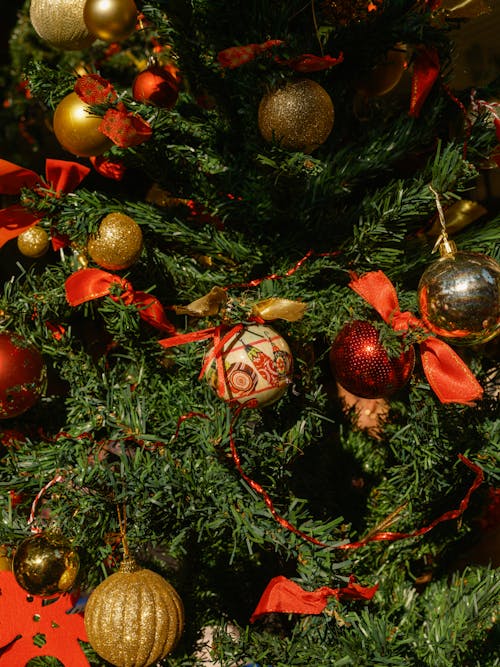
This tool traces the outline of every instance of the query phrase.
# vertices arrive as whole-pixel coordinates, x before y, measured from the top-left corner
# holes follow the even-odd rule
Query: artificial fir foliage
[[[458,349],[438,341],[419,318],[417,290],[441,231],[437,200],[458,250],[500,259],[499,199],[480,196],[476,186],[486,167],[493,169],[498,142],[500,78],[474,89],[453,87],[453,55],[462,20],[437,0],[391,0],[340,2],[185,0],[137,2],[137,28],[117,44],[97,39],[82,50],[53,47],[32,28],[28,1],[18,7],[2,72],[0,210],[0,327],[40,351],[48,374],[43,394],[24,412],[0,420],[0,551],[8,559],[33,530],[59,529],[78,553],[81,567],[71,598],[74,613],[83,614],[88,596],[122,561],[124,539],[116,508],[126,508],[128,548],[137,563],[170,581],[182,600],[186,624],[178,645],[159,664],[172,667],[194,665],[298,667],[362,666],[492,667],[498,664],[498,553],[489,549],[498,533],[498,338]],[[284,395],[273,403],[235,407],[204,380],[204,357],[211,348],[213,387],[223,376],[223,339],[255,324],[271,326],[290,348],[294,367]],[[389,361],[415,348],[415,365],[408,381],[370,398],[349,396],[328,363],[332,342],[348,323],[367,321]],[[326,137],[298,151],[260,133],[258,111],[263,97],[299,79],[310,79],[327,91],[334,108],[333,126]],[[53,131],[53,113],[70,93],[91,109],[106,150],[66,152]],[[143,235],[130,261],[117,268],[98,261],[90,250],[109,214],[133,221]],[[286,578],[306,592],[323,591],[322,606],[308,611],[291,601],[252,616],[269,582]],[[133,94],[133,83],[152,61],[171,75],[174,95],[167,105]],[[280,372],[257,345],[245,348],[251,363],[237,359],[228,375],[246,387],[260,373],[269,381]],[[52,247],[39,258],[18,252],[17,237],[35,224],[49,235]],[[352,288],[369,273],[394,287],[390,310]],[[407,60],[393,87],[370,85],[395,47]],[[438,371],[428,352],[438,348],[459,372],[450,393],[451,372]],[[81,642],[90,665],[107,665],[87,642]],[[35,643],[32,665],[55,665]],[[210,664],[198,645],[211,627]],[[11,665],[12,646],[2,645],[0,665]],[[489,318],[498,318],[499,303],[492,298]],[[5,611],[9,589],[0,596]]]

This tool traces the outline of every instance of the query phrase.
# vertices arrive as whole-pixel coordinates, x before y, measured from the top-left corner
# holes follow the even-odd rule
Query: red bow
[[[45,166],[45,180],[32,171],[4,160],[0,160],[0,194],[18,195],[23,188],[36,188],[45,194],[51,194],[57,196],[61,194],[73,191],[89,173],[90,169],[78,163],[63,160],[47,159]],[[19,205],[14,205],[0,210],[0,248],[9,240],[15,238],[38,222],[42,218],[37,214],[32,213]]]
[[[67,278],[65,285],[67,302],[72,306],[78,306],[85,302],[105,296],[109,296],[115,301],[121,301],[128,305],[137,305],[140,317],[151,325],[172,335],[176,333],[175,328],[167,318],[162,305],[153,295],[140,291],[135,291],[126,279],[96,268],[80,269]],[[120,295],[113,294],[111,290],[115,284],[120,286],[123,291]]]
[[[483,390],[470,370],[458,355],[445,342],[431,336],[423,339],[420,343],[422,366],[430,385],[442,403],[454,402],[458,403],[469,404],[482,397]],[[386,275],[381,271],[374,271],[354,279],[349,285],[352,289],[367,301],[395,331],[407,331],[411,329],[421,329],[427,331],[423,322],[408,311],[400,312],[397,295],[394,287]]]
[[[364,587],[356,583],[354,576],[350,576],[347,587],[337,588],[322,587],[310,592],[303,589],[296,583],[283,576],[277,576],[270,581],[260,599],[258,604],[249,621],[253,622],[261,615],[274,612],[304,614],[320,614],[326,606],[330,596],[339,599],[352,599],[371,600],[378,589],[378,584],[371,587]]]
[[[439,70],[440,66],[438,53],[436,49],[432,47],[426,47],[419,50],[413,66],[413,72],[409,116],[418,117],[422,107],[439,75]]]

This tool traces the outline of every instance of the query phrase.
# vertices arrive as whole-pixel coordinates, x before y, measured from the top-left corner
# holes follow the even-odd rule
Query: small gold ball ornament
[[[12,568],[17,583],[31,595],[46,596],[70,590],[76,579],[79,569],[79,558],[68,542],[59,532],[47,532],[36,534],[24,540],[17,548],[13,557]]]
[[[48,251],[50,244],[49,236],[45,230],[37,225],[35,225],[20,234],[17,238],[18,249],[24,256],[36,259],[41,257]]]
[[[85,23],[83,13],[86,0],[31,0],[30,11],[30,19],[34,29],[39,36],[56,48],[67,50],[80,50],[89,47],[96,38],[88,29]]]
[[[123,41],[131,35],[134,30],[137,21],[138,11],[136,6],[133,0],[86,0],[84,11],[84,20],[89,30],[103,40],[107,42],[116,42]]]
[[[154,664],[163,658],[175,648],[182,634],[184,626],[184,611],[182,601],[173,586],[158,574],[148,569],[140,568],[133,559],[127,558],[121,564],[119,571],[109,576],[91,593],[85,608],[85,626],[91,647],[104,659],[117,667],[145,667]]]
[[[325,89],[313,80],[305,79],[288,82],[285,86],[269,92],[263,97],[260,103],[258,113],[258,123],[261,134],[266,141],[278,143],[281,147],[292,150],[300,150],[304,152],[311,152],[326,141],[333,127],[334,119],[334,109],[332,101]]]
[[[103,119],[97,116],[91,115],[89,106],[80,98],[76,92],[72,92],[62,99],[55,111],[53,119],[53,127],[56,138],[64,149],[77,156],[88,157],[100,155],[109,149],[114,144],[98,129]]]
[[[111,270],[120,270],[130,267],[139,257],[142,250],[143,239],[142,232],[138,224],[130,217],[120,212],[109,213],[101,222],[97,234],[88,241],[87,248],[88,253],[92,260],[103,268]]]

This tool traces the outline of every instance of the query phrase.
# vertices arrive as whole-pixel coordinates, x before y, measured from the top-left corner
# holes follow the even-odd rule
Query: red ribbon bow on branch
[[[67,193],[73,191],[89,173],[90,169],[78,163],[63,160],[47,159],[45,166],[45,180],[34,172],[4,160],[0,160],[0,194],[19,195],[23,187],[35,189],[45,194],[58,196],[62,193]],[[38,222],[42,217],[38,214],[32,213],[19,204],[0,210],[0,248],[9,240],[15,238]]]
[[[72,306],[77,306],[89,301],[105,296],[109,296],[115,301],[121,301],[128,305],[133,305],[137,306],[140,317],[151,325],[172,335],[176,333],[176,329],[168,319],[162,306],[156,297],[141,291],[135,291],[130,283],[121,277],[96,268],[80,269],[68,277],[65,284],[67,302]],[[112,285],[119,285],[123,291],[119,296],[112,293]]]
[[[447,343],[431,336],[420,341],[420,347],[422,366],[429,383],[441,402],[469,404],[481,398],[483,392],[482,388],[468,367]],[[407,331],[413,329],[420,329],[428,331],[423,322],[411,313],[407,311],[401,313],[395,288],[387,276],[381,271],[374,271],[366,274],[351,281],[349,285],[354,291],[367,301],[395,331]]]

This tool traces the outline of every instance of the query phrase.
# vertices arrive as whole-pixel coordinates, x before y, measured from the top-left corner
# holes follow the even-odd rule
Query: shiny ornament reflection
[[[137,8],[133,0],[86,0],[83,17],[85,22],[90,32],[91,32],[101,39],[108,42],[119,42],[124,40],[130,36],[134,31],[136,25],[138,13]]]
[[[98,129],[103,118],[91,114],[90,107],[73,91],[62,99],[56,108],[53,120],[53,127],[55,135],[62,147],[76,156],[85,157],[97,156],[108,150],[114,144]]]

